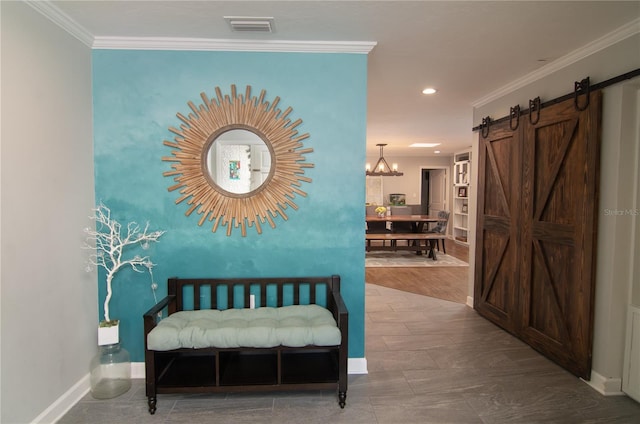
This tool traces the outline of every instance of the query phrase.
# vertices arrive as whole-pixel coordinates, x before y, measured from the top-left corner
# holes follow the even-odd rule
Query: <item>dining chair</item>
[[[445,243],[447,227],[450,215],[450,212],[442,210],[437,213],[438,220],[436,224],[432,229],[426,230],[423,232],[428,233],[441,234],[443,237],[436,240],[436,247],[439,252],[440,248],[440,241],[442,244],[442,250],[445,255],[446,253]]]

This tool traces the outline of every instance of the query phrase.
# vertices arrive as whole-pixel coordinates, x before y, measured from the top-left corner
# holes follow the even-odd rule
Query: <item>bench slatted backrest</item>
[[[285,297],[291,296],[289,304],[300,304],[301,300],[305,300],[314,305],[319,300],[317,296],[319,290],[325,289],[324,302],[331,302],[331,291],[335,288],[339,291],[340,277],[335,275],[330,277],[268,278],[239,279],[197,279],[172,277],[168,281],[168,294],[176,296],[175,309],[171,306],[169,313],[185,310],[185,300],[190,300],[187,293],[192,292],[192,305],[194,310],[205,309],[226,309],[233,308],[237,301],[246,308],[250,307],[250,294],[257,294],[255,307],[275,306],[280,307],[285,305]],[[270,293],[275,292],[276,297],[275,304],[268,302]],[[220,298],[219,290],[226,293],[226,306]],[[203,305],[202,299],[208,294],[209,305]],[[237,287],[243,287],[239,294]],[[307,294],[306,299],[303,299],[303,294]],[[243,298],[235,299],[238,295]]]

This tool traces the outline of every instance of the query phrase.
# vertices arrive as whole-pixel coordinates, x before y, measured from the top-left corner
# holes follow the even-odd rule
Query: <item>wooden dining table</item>
[[[423,232],[424,226],[425,224],[438,222],[441,219],[436,216],[424,215],[403,215],[398,214],[394,215],[385,215],[384,217],[380,217],[376,215],[366,215],[366,223],[381,222],[394,222],[411,223],[412,231],[415,232]]]
[[[425,224],[436,222],[440,220],[437,216],[423,215],[394,214],[381,217],[377,215],[366,215],[366,220],[367,224],[372,223],[388,223],[386,222],[395,223],[411,223],[411,233],[422,233],[424,229]],[[435,254],[433,250],[433,244],[431,244],[430,255],[435,261]],[[415,253],[421,255],[423,251],[419,250]],[[367,248],[371,248],[370,243]],[[416,245],[414,241],[412,245]]]

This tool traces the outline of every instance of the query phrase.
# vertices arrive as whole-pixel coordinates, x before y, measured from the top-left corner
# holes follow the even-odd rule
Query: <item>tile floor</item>
[[[76,423],[306,423],[387,423],[391,424],[426,423],[563,423],[640,423],[640,404],[624,396],[604,397],[584,383],[538,354],[529,347],[480,317],[465,305],[367,284],[366,313],[366,352],[369,375],[351,375],[346,409],[340,410],[334,392],[318,392],[211,395],[158,395],[158,412],[148,415],[143,380],[135,380],[131,390],[120,398],[104,401],[93,400],[88,394],[58,422],[67,424]]]

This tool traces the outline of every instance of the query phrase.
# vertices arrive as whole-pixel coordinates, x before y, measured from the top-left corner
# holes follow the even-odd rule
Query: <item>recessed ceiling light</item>
[[[434,153],[437,154],[441,153],[441,151],[439,150],[435,150]]]
[[[409,146],[409,147],[426,148],[430,148],[435,147],[441,144],[442,143],[414,143]]]
[[[436,89],[432,88],[426,88],[421,92],[424,94],[434,94],[438,91]]]

